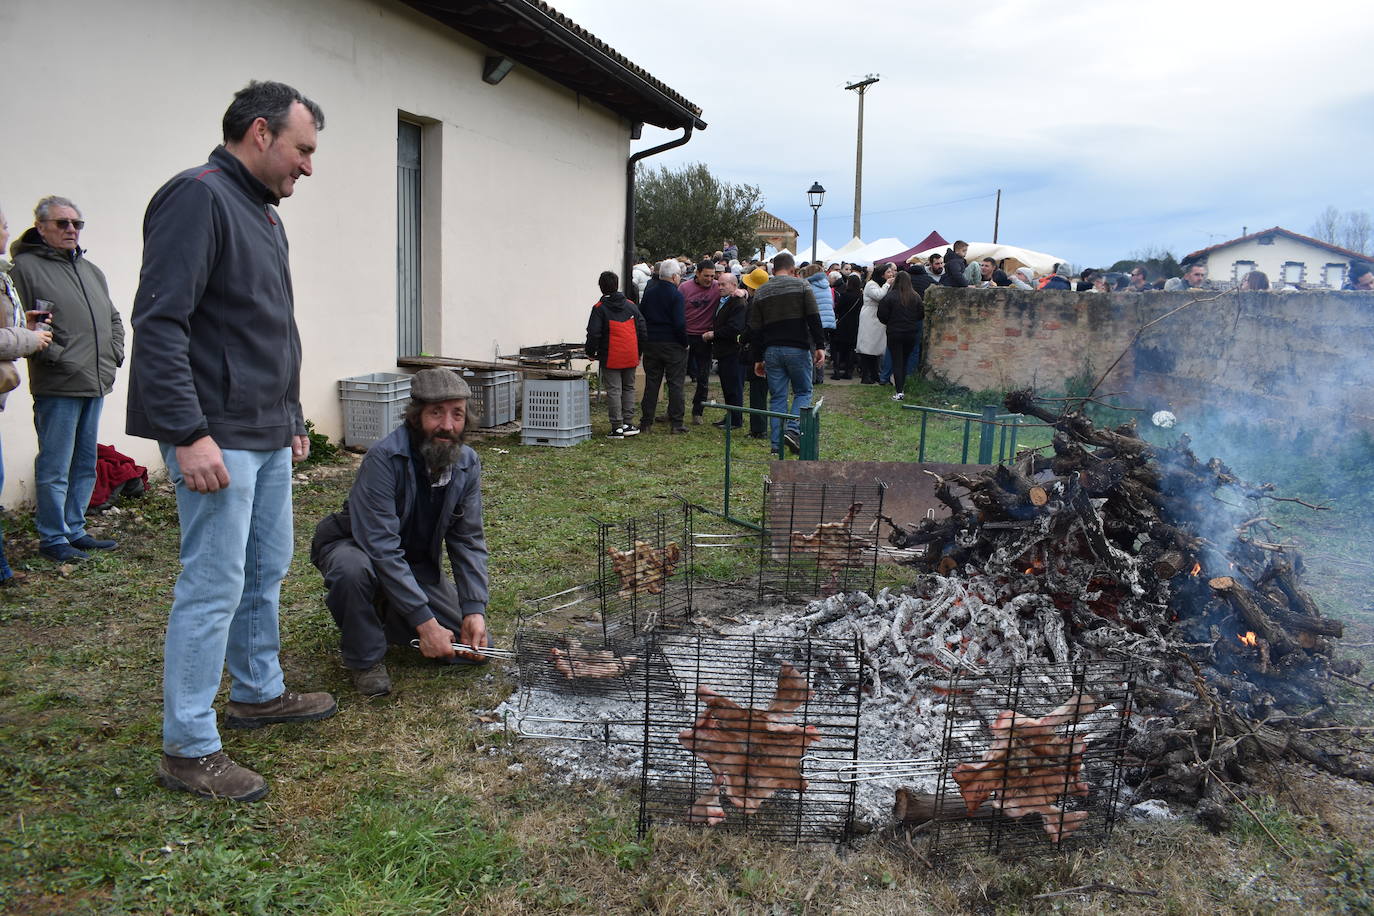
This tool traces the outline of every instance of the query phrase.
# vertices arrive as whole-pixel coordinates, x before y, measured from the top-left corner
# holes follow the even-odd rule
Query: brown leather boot
[[[175,757],[164,753],[157,771],[159,783],[168,788],[189,792],[198,796],[246,802],[256,801],[268,793],[267,781],[259,774],[234,762],[222,749],[208,755],[197,758]]]
[[[225,723],[229,728],[252,729],[272,724],[310,721],[324,719],[334,715],[337,710],[337,705],[333,697],[327,692],[301,693],[286,690],[277,698],[266,702],[253,704],[230,701],[226,706]]]

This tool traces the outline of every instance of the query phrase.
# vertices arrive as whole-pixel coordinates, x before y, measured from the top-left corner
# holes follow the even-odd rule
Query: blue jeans
[[[180,571],[165,639],[163,743],[166,754],[183,757],[200,757],[221,749],[213,704],[226,663],[231,677],[230,700],[255,704],[277,698],[285,689],[279,658],[278,603],[281,583],[290,565],[293,543],[290,449],[222,451],[230,479],[229,487],[213,493],[194,493],[187,488],[176,460],[175,447],[163,442],[161,452],[175,487],[181,531]]]
[[[790,347],[769,346],[765,352],[764,361],[770,397],[770,411],[796,414],[811,403],[813,370],[814,362],[812,351]],[[771,439],[772,447],[776,451],[781,448],[782,422],[779,418],[770,418]],[[795,433],[799,431],[799,422],[794,419],[787,421],[787,429]],[[789,386],[792,397],[790,410],[788,404]]]
[[[35,524],[42,548],[64,545],[85,535],[85,517],[96,479],[97,434],[104,398],[94,397],[33,396],[34,421],[38,443],[35,465],[36,506]]]

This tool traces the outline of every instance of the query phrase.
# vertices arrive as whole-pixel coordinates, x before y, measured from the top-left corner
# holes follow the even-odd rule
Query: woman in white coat
[[[860,373],[861,384],[876,384],[878,380],[879,361],[887,346],[886,328],[877,318],[878,305],[891,287],[896,271],[896,266],[890,262],[877,267],[864,289],[856,348]]]

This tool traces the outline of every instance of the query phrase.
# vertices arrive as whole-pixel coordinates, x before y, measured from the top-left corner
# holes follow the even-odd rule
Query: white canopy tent
[[[822,240],[816,240],[815,245],[815,259],[823,263],[827,263],[834,259],[835,250]],[[799,242],[796,257],[800,260],[813,260],[813,244]]]
[[[845,259],[853,263],[864,265],[870,265],[876,260],[905,251],[909,247],[906,243],[895,237],[887,237],[872,242],[849,254]]]
[[[864,248],[866,244],[857,235],[844,245],[830,254],[831,259],[846,261],[851,260],[851,254]]]
[[[794,254],[787,248],[775,249],[765,245],[763,261],[769,261],[778,255],[786,253],[790,255]]]

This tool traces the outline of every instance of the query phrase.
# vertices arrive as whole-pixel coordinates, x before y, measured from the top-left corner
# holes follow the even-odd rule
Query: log
[[[1296,573],[1292,565],[1284,557],[1276,557],[1271,561],[1270,570],[1277,585],[1287,597],[1291,607],[1298,615],[1309,620],[1322,620],[1328,628],[1318,629],[1302,628],[1309,632],[1329,636],[1339,637],[1343,636],[1343,625],[1341,621],[1324,617],[1311,597],[1298,585]]]
[[[1155,561],[1152,567],[1155,574],[1160,579],[1167,580],[1172,578],[1182,571],[1187,563],[1185,556],[1180,551],[1170,550],[1160,555]]]
[[[967,811],[966,804],[959,793],[947,793],[941,796],[901,786],[896,791],[893,812],[895,823],[901,826],[914,827],[934,820],[951,821],[965,820],[971,817],[1005,817],[987,800],[971,815]]]
[[[1284,656],[1296,651],[1298,647],[1282,627],[1278,625],[1263,611],[1251,592],[1229,576],[1221,576],[1209,579],[1208,586],[1227,601],[1246,623],[1248,627],[1269,643],[1272,656]]]

